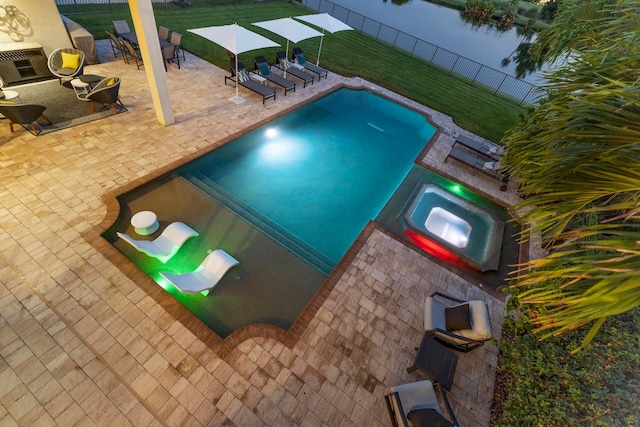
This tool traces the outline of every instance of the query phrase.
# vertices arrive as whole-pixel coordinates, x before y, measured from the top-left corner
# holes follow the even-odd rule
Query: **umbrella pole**
[[[236,91],[235,97],[231,97],[230,99],[233,103],[238,104],[245,102],[245,99],[239,97],[238,80],[239,80],[238,69],[238,61],[237,54],[233,54],[235,55],[235,93]]]
[[[289,41],[287,38],[287,41],[285,53],[285,58],[288,62],[288,55]],[[287,69],[286,64],[282,64],[284,65],[284,78],[288,77],[287,76]]]
[[[319,50],[317,58],[316,65],[317,66],[319,65],[320,53],[321,53],[322,45],[324,37],[324,33],[325,31],[323,27],[322,35],[323,33],[323,37],[321,37],[320,45],[319,46]]]
[[[236,97],[236,101],[240,100],[239,99],[239,95],[238,82],[239,78],[238,71],[238,60],[237,56],[238,56],[236,53],[235,58],[235,85]]]

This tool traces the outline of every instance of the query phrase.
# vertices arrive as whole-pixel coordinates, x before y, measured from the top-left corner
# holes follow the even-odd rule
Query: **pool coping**
[[[93,229],[82,233],[85,240],[101,253],[140,288],[219,356],[226,357],[241,343],[248,339],[260,337],[276,339],[291,348],[298,341],[335,286],[351,264],[372,233],[377,230],[438,264],[443,262],[419,247],[396,236],[384,227],[370,220],[363,230],[302,311],[288,330],[269,324],[252,324],[235,331],[225,338],[221,337],[211,329],[166,291],[102,236],[106,232],[114,226],[120,214],[120,205],[117,198],[126,193],[150,182],[258,128],[342,88],[368,91],[425,116],[427,120],[436,130],[413,162],[456,182],[457,180],[421,161],[444,130],[433,120],[432,115],[398,99],[394,99],[366,82],[361,84],[341,83],[317,94],[298,104],[285,109],[229,135],[205,148],[199,150],[101,196],[107,211],[102,221]],[[508,297],[504,293],[486,286],[480,289],[503,301]],[[478,194],[506,208],[505,204],[486,193],[478,190]],[[468,279],[463,270],[454,266],[447,266],[451,271],[463,278]],[[520,246],[520,263],[523,262],[523,253],[529,254]]]

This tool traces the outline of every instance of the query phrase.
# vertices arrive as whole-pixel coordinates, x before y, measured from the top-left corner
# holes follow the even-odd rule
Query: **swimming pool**
[[[369,221],[374,219],[411,169],[414,160],[425,147],[436,130],[423,115],[370,92],[343,88],[267,124],[195,160],[173,172],[120,197],[121,215],[105,237],[149,276],[223,338],[246,325],[264,323],[288,329]],[[173,258],[164,264],[137,251],[114,236],[117,231],[135,235],[130,223],[131,216],[142,209],[156,212],[160,223],[158,231],[147,238],[153,239],[171,222],[182,221],[198,232],[199,236],[189,239]],[[159,272],[180,273],[194,270],[210,251],[221,248],[240,261],[207,296],[181,293],[160,278]]]
[[[344,88],[303,107],[212,152],[177,172],[224,204],[253,223],[320,270],[328,274],[342,257],[369,220],[376,216],[411,168],[412,163],[436,131],[425,116],[369,92]]]

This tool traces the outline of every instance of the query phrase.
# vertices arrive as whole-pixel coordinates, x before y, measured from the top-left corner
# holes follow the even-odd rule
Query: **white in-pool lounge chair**
[[[161,271],[160,275],[174,285],[183,293],[195,294],[200,293],[207,296],[211,289],[213,289],[223,277],[229,269],[240,263],[222,249],[217,249],[209,254],[203,261],[197,269],[191,272],[180,274],[173,274]]]
[[[144,253],[151,257],[157,258],[164,264],[177,253],[187,239],[198,235],[199,233],[189,227],[181,222],[174,222],[169,225],[162,231],[161,235],[154,240],[150,241],[146,240],[136,240],[124,233],[117,232],[116,235],[131,245],[139,251]]]

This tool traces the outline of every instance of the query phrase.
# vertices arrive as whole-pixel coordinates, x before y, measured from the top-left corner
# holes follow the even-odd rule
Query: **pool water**
[[[343,88],[233,141],[179,170],[181,174],[258,226],[322,271],[329,273],[346,252],[367,223],[377,215],[411,168],[413,161],[436,131],[425,116],[369,92]]]
[[[343,88],[269,123],[207,154],[172,172],[119,197],[121,212],[115,224],[104,236],[144,272],[223,339],[244,326],[260,323],[273,325],[288,330],[369,221],[374,219],[411,169],[414,161],[436,131],[425,116],[367,91]],[[181,293],[160,278],[159,272],[182,273],[194,270],[211,250],[223,249],[239,261],[239,265],[230,270],[208,296]],[[181,221],[200,233],[189,240],[166,265],[137,251],[114,234],[121,231],[137,239],[154,239],[172,221]],[[159,231],[149,236],[137,236],[130,223],[131,215],[143,210],[156,212],[160,225]]]

